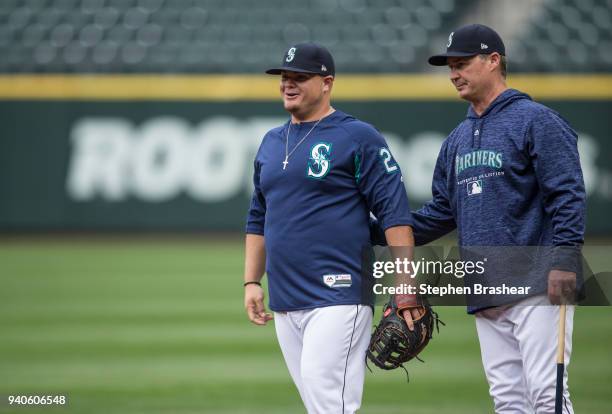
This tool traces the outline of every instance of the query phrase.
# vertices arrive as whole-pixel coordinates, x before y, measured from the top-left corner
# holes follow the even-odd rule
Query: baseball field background
[[[272,324],[262,328],[249,324],[242,305],[243,229],[252,189],[252,161],[264,132],[288,120],[278,97],[278,79],[263,74],[264,69],[279,63],[288,45],[315,40],[327,46],[336,59],[332,105],[378,127],[402,170],[410,205],[416,209],[431,197],[431,178],[440,144],[465,116],[468,104],[459,100],[444,68],[432,68],[425,59],[445,49],[451,30],[476,21],[494,27],[506,42],[510,85],[559,112],[576,129],[587,194],[587,257],[595,272],[612,272],[612,53],[612,0],[262,0],[1,0],[0,5],[0,413],[167,414],[288,414],[305,413],[282,359]],[[461,307],[439,307],[440,318],[446,323],[422,355],[426,362],[409,362],[410,383],[403,371],[367,373],[361,414],[479,414],[493,411],[482,366],[473,318]],[[577,414],[608,414],[612,412],[612,307],[580,307],[575,315],[573,353],[569,368],[570,390]],[[8,407],[8,395],[67,395],[66,407]],[[444,241],[447,247],[457,242],[452,236]]]
[[[213,238],[192,237],[76,236],[16,236],[0,239],[0,286],[0,394],[63,394],[69,397],[68,407],[9,409],[3,401],[0,412],[31,413],[200,413],[221,414],[274,413],[283,414],[304,412],[281,356],[272,326],[256,327],[249,323],[243,311],[241,285],[243,250],[241,238],[224,236]],[[493,412],[481,363],[473,318],[461,307],[440,307],[438,311],[446,324],[422,355],[426,363],[409,362],[410,383],[403,371],[386,372],[375,368],[367,375],[362,414],[429,413],[467,414]],[[569,370],[571,391],[577,413],[602,414],[610,413],[612,373],[612,313],[609,307],[586,307],[577,309],[574,325],[574,348]],[[591,258],[598,268],[609,263],[609,248],[603,245]]]

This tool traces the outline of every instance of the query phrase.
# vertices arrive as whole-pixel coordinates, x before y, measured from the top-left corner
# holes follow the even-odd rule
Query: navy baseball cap
[[[278,75],[283,71],[287,71],[316,74],[324,76],[335,76],[335,65],[331,53],[324,47],[315,43],[301,43],[292,46],[285,52],[281,66],[269,69],[265,73]]]
[[[467,57],[482,54],[490,54],[497,51],[500,55],[505,56],[505,46],[499,34],[489,27],[481,24],[471,24],[460,28],[450,34],[448,38],[447,49],[446,53],[431,56],[428,61],[431,65],[438,66],[443,66],[447,65],[447,57]]]

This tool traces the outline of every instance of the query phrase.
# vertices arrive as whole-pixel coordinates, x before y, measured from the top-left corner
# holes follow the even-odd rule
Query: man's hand
[[[564,303],[571,303],[575,301],[576,287],[576,273],[558,270],[551,270],[548,276],[548,297],[551,303],[557,305]]]
[[[268,321],[273,319],[273,317],[270,313],[266,313],[264,303],[264,293],[261,286],[254,284],[245,285],[245,307],[248,316],[251,322],[257,325],[265,325]]]
[[[405,320],[409,330],[412,331],[414,330],[414,320],[419,320],[424,314],[426,310],[422,307],[417,307],[415,308],[411,308],[400,311],[401,315]]]
[[[422,317],[426,312],[424,307],[419,305],[420,303],[416,295],[409,295],[406,294],[402,295],[395,295],[394,299],[396,305],[398,309],[398,314],[404,319],[409,330],[412,331],[414,330],[414,322]]]

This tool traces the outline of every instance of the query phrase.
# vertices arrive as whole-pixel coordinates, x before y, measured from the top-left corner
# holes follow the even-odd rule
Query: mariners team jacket
[[[560,247],[580,246],[583,242],[585,223],[585,191],[577,147],[577,135],[555,111],[532,101],[529,96],[516,90],[508,89],[495,99],[480,117],[470,108],[466,119],[453,130],[443,144],[436,163],[432,187],[433,199],[413,214],[416,245],[426,244],[457,228],[460,246],[558,246],[552,252],[550,267],[561,270],[576,271],[577,262],[572,250]],[[535,274],[527,282],[533,287],[531,295],[546,292],[546,278]]]
[[[374,127],[337,110],[320,122],[300,145],[296,145],[314,125],[314,121],[291,125],[288,148],[290,156],[285,170],[283,164],[289,122],[268,132],[263,139],[254,162],[254,191],[247,221],[246,232],[265,236],[266,272],[268,277],[270,308],[275,311],[287,311],[345,304],[366,304],[361,277],[361,258],[363,248],[370,245],[369,212],[377,216],[383,230],[395,226],[412,224],[411,215],[400,169],[391,154],[383,137]]]

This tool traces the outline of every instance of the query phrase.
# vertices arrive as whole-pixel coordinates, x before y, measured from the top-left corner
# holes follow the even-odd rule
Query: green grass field
[[[263,413],[304,413],[303,408],[285,367],[272,326],[256,327],[247,322],[242,303],[243,249],[240,241],[208,242],[202,239],[184,240],[158,238],[154,241],[110,239],[65,239],[11,239],[0,241],[0,396],[0,412],[11,412],[6,403],[7,394],[68,394],[70,404],[65,408],[13,409],[15,413]],[[442,307],[438,310],[446,325],[423,354],[426,363],[408,363],[411,380],[407,385],[404,371],[368,373],[361,413],[466,414],[493,412],[481,364],[473,318],[461,308]],[[611,413],[612,400],[612,308],[578,308],[574,327],[574,350],[570,367],[570,387],[577,413]]]

